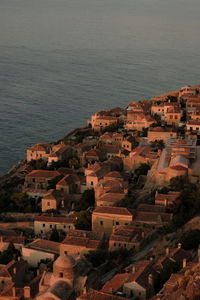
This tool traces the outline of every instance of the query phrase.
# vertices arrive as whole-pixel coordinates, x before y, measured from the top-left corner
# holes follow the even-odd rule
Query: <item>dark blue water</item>
[[[4,172],[19,159],[24,158],[26,148],[37,142],[55,140],[63,136],[72,128],[84,125],[91,114],[98,110],[116,106],[124,106],[131,101],[148,98],[154,95],[176,89],[186,84],[200,84],[200,40],[199,36],[200,20],[200,1],[172,0],[165,1],[161,0],[72,0],[0,0],[0,174]]]

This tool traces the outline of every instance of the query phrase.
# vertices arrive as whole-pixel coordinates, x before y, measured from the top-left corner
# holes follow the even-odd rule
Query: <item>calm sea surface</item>
[[[55,140],[63,136],[72,128],[84,125],[91,114],[98,110],[116,106],[124,106],[131,101],[147,98],[160,93],[179,88],[186,84],[195,84],[200,83],[200,38],[199,34],[200,24],[200,0],[194,0],[63,0],[0,0],[0,175],[20,159],[24,157],[26,148],[37,142]]]

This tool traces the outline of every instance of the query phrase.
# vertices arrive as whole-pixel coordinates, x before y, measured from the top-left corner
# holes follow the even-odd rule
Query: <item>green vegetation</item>
[[[152,142],[151,141],[150,145],[153,151],[163,150],[165,146],[164,141],[162,140],[156,140]]]
[[[145,163],[144,163],[140,164],[140,166],[135,170],[135,174],[139,177],[141,175],[147,175],[147,174],[150,169],[150,165]]]
[[[196,230],[191,230],[184,233],[181,238],[182,247],[186,250],[194,249],[198,249],[198,247],[200,243],[200,230],[198,229],[194,229]]]
[[[41,207],[40,202],[41,204],[41,199],[39,198],[37,199],[29,197],[26,193],[20,192],[14,192],[16,191],[10,189],[8,190],[2,189],[0,192],[0,213],[7,212],[21,212],[28,213],[35,212],[39,212],[41,211]]]
[[[7,249],[7,250],[0,252],[0,264],[7,264],[12,260],[16,258],[16,257],[20,255],[20,251],[16,249],[12,243],[10,243]]]
[[[181,203],[177,206],[173,216],[173,225],[174,223],[175,227],[179,227],[183,225],[197,214],[200,213],[200,192],[196,189],[194,189],[193,184],[191,188],[191,186],[188,186],[187,189],[183,190],[181,194],[179,198],[180,202]],[[183,185],[182,188],[183,189]]]
[[[101,250],[101,249],[94,251],[89,251],[85,256],[89,262],[90,261],[93,265],[94,267],[98,267],[99,266],[107,261],[111,262],[112,265],[118,265],[122,262],[128,257],[129,253],[130,252],[126,249],[122,248],[121,249],[114,251]]]
[[[101,130],[102,134],[106,132],[114,132],[118,131],[119,128],[123,128],[124,123],[123,121],[119,121],[117,122],[112,124],[108,126]]]
[[[85,210],[89,207],[93,207],[95,204],[95,198],[94,189],[89,189],[85,191],[84,192],[81,197],[81,209],[83,210]]]
[[[75,226],[76,229],[87,230],[91,230],[91,213],[85,210],[83,210],[75,213],[76,217]]]

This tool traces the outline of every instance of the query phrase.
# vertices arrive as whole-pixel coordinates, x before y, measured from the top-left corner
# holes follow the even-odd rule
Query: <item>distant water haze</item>
[[[200,0],[194,0],[106,0],[0,0],[0,175],[25,155],[25,149],[35,143],[43,141],[47,142],[55,140],[61,137],[74,127],[83,126],[92,113],[99,110],[117,106],[125,106],[128,102],[141,99],[179,88],[186,84],[200,84],[200,40],[199,36],[200,20]]]

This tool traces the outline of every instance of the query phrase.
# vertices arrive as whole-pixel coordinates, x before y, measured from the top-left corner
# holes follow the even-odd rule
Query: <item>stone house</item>
[[[49,233],[50,231],[54,229],[61,230],[67,233],[69,230],[74,229],[75,229],[74,222],[75,222],[75,218],[72,216],[48,216],[43,215],[35,217],[34,224],[34,233],[37,235],[41,235]]]
[[[37,267],[39,262],[42,260],[49,260],[53,261],[58,257],[60,250],[60,243],[44,239],[42,239],[38,238],[32,242],[22,248],[22,258],[32,267]]]
[[[68,234],[64,240],[62,242],[60,246],[60,255],[68,254],[74,256],[82,255],[87,253],[90,251],[94,251],[101,248],[102,243],[101,240],[97,239],[97,238],[93,232],[84,230],[69,230]]]
[[[148,131],[147,138],[148,136],[148,143],[161,140],[166,141],[170,138],[175,138],[177,137],[177,133],[176,132],[173,128],[169,127],[150,127]]]
[[[34,160],[42,159],[47,161],[49,154],[50,156],[51,150],[52,145],[45,143],[38,143],[34,145],[31,148],[27,149],[26,154],[26,158],[27,162],[31,162],[29,161]]]
[[[112,233],[109,239],[109,249],[110,251],[114,251],[118,250],[122,248],[129,250],[135,251],[139,251],[142,243],[144,240],[146,235],[144,231],[140,228],[137,228],[131,225],[117,225],[119,226],[114,226],[112,230]]]
[[[97,234],[96,235],[101,237],[104,235],[108,238],[112,232],[113,226],[120,225],[129,225],[132,223],[134,216],[134,212],[131,210],[127,208],[121,207],[114,207],[106,206],[108,207],[101,206],[100,207],[96,207],[92,214],[92,231]]]
[[[54,209],[56,210],[63,206],[64,206],[64,202],[61,201],[64,201],[63,197],[61,192],[54,189],[50,189],[49,191],[48,189],[47,195],[46,193],[42,199],[42,212],[44,212],[48,210]]]
[[[25,192],[30,196],[35,197],[40,197],[44,195],[49,189],[54,188],[59,179],[61,179],[62,175],[57,171],[39,170],[34,170],[25,176],[25,180],[23,190]]]
[[[171,106],[169,107],[168,107],[165,113],[165,121],[170,125],[174,125],[178,126],[179,122],[180,124],[181,116],[181,111],[179,107],[175,106]]]

